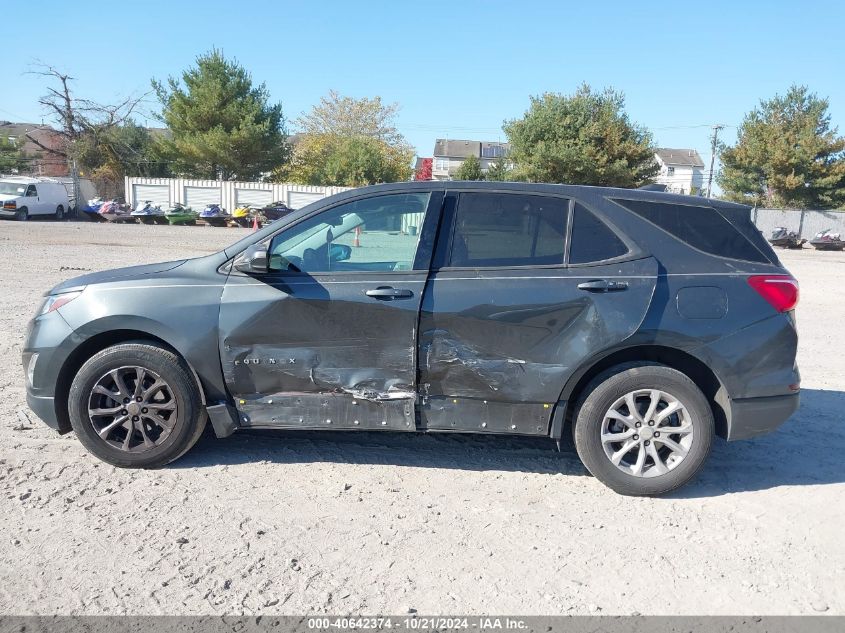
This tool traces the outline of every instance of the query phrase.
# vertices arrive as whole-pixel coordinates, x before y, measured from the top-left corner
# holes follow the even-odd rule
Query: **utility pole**
[[[712,125],[713,132],[711,142],[711,155],[710,168],[708,176],[707,198],[711,198],[712,189],[713,173],[715,164],[715,160],[717,145],[718,132],[726,127],[721,124]]]

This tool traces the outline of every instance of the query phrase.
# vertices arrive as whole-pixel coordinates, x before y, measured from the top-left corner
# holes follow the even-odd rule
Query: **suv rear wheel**
[[[83,365],[71,385],[68,401],[71,424],[81,442],[92,453],[104,461],[119,467],[153,468],[162,466],[180,457],[194,445],[201,435],[207,419],[198,390],[184,361],[171,351],[145,343],[126,343],[110,347],[96,354]]]
[[[618,493],[629,495],[658,495],[679,488],[691,480],[703,465],[710,451],[714,434],[713,415],[705,396],[687,376],[677,370],[661,365],[641,363],[616,366],[603,373],[591,382],[575,410],[574,440],[578,454],[587,469],[603,483]]]

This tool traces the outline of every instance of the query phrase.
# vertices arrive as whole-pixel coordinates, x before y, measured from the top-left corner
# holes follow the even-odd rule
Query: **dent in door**
[[[409,430],[414,427],[415,333],[414,328],[397,326],[397,307],[344,301],[344,293],[354,293],[354,288],[333,291],[333,298],[317,282],[297,284],[294,288],[269,285],[240,282],[240,288],[227,287],[226,293],[249,293],[252,300],[226,303],[221,315],[221,358],[226,381],[235,398],[242,425],[293,428],[333,427],[338,428],[388,428],[396,430]]]

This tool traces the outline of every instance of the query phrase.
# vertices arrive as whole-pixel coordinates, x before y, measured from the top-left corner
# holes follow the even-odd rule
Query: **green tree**
[[[513,179],[513,167],[509,160],[503,157],[500,157],[493,162],[488,169],[485,175],[485,179],[489,181],[509,181]]]
[[[345,137],[363,136],[378,139],[391,146],[399,148],[408,148],[408,144],[397,128],[395,120],[399,110],[398,103],[384,104],[380,97],[358,99],[341,95],[332,89],[327,96],[321,98],[320,103],[312,107],[311,111],[301,116],[296,123],[301,132],[308,135],[333,135]]]
[[[384,104],[380,97],[355,99],[331,92],[297,121],[297,128],[302,131],[293,151],[290,163],[274,171],[273,180],[280,182],[288,181],[318,185],[358,186],[383,182],[407,181],[413,173],[412,162],[414,151],[397,129],[395,119],[398,109],[398,104]]]
[[[408,180],[412,174],[411,159],[413,155],[411,150],[397,149],[378,139],[364,136],[342,136],[331,134],[311,134],[302,138],[295,148],[290,163],[275,172],[273,176],[275,181],[330,186],[362,186],[370,184]]]
[[[78,166],[82,175],[93,180],[101,196],[109,197],[122,195],[124,176],[166,177],[171,175],[168,162],[157,154],[157,146],[149,130],[136,124],[130,120],[119,126],[91,126],[80,136],[75,145]]]
[[[484,180],[484,174],[482,170],[480,161],[478,157],[474,155],[469,155],[461,164],[455,173],[455,180],[477,181]]]
[[[228,180],[256,178],[283,163],[287,155],[286,134],[281,104],[270,104],[265,83],[254,87],[251,75],[236,61],[227,60],[217,49],[196,58],[196,65],[183,72],[180,80],[170,77],[165,84],[154,80],[153,87],[162,106],[161,120],[169,127],[170,137],[158,140],[160,154],[173,163],[174,172],[187,176]]]
[[[16,173],[25,169],[26,165],[26,157],[22,151],[12,142],[4,138],[0,138],[0,173]]]
[[[761,101],[760,105],[746,115],[739,130],[737,143],[731,147],[723,147],[721,153],[722,168],[717,180],[727,198],[747,203],[800,208],[835,208],[845,203],[845,138],[838,136],[838,129],[832,126],[828,108],[828,100],[809,92],[807,87],[792,85],[784,96],[777,95],[771,99]]]
[[[530,108],[522,118],[505,122],[504,129],[511,145],[510,159],[515,163],[514,179],[544,182],[582,184],[624,187],[638,187],[651,181],[658,171],[651,134],[643,127],[630,121],[624,109],[624,95],[609,88],[596,93],[584,83],[573,96],[550,93],[531,98]]]

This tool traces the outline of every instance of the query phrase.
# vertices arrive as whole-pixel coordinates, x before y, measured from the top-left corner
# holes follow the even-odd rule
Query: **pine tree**
[[[553,93],[531,98],[531,104],[523,118],[506,122],[504,128],[512,148],[508,158],[515,163],[514,179],[543,182],[629,187],[638,187],[651,181],[658,171],[651,134],[645,128],[630,121],[624,109],[624,95],[611,89],[596,93],[585,83],[571,96]]]
[[[184,176],[228,180],[250,180],[270,171],[284,161],[287,153],[285,128],[281,104],[271,105],[265,83],[254,87],[251,75],[236,61],[226,59],[219,50],[197,57],[196,65],[183,72],[180,81],[172,77],[164,84],[153,80],[153,87],[162,105],[161,120],[169,127],[170,137],[159,140],[160,152],[172,162],[174,171]]]
[[[721,152],[722,169],[717,179],[726,196],[733,200],[761,205],[819,209],[836,208],[845,204],[845,138],[839,136],[828,114],[828,100],[819,98],[805,87],[792,85],[784,96],[777,95],[771,99],[761,101],[760,105],[746,115],[739,130],[737,143],[731,147],[724,147]]]

